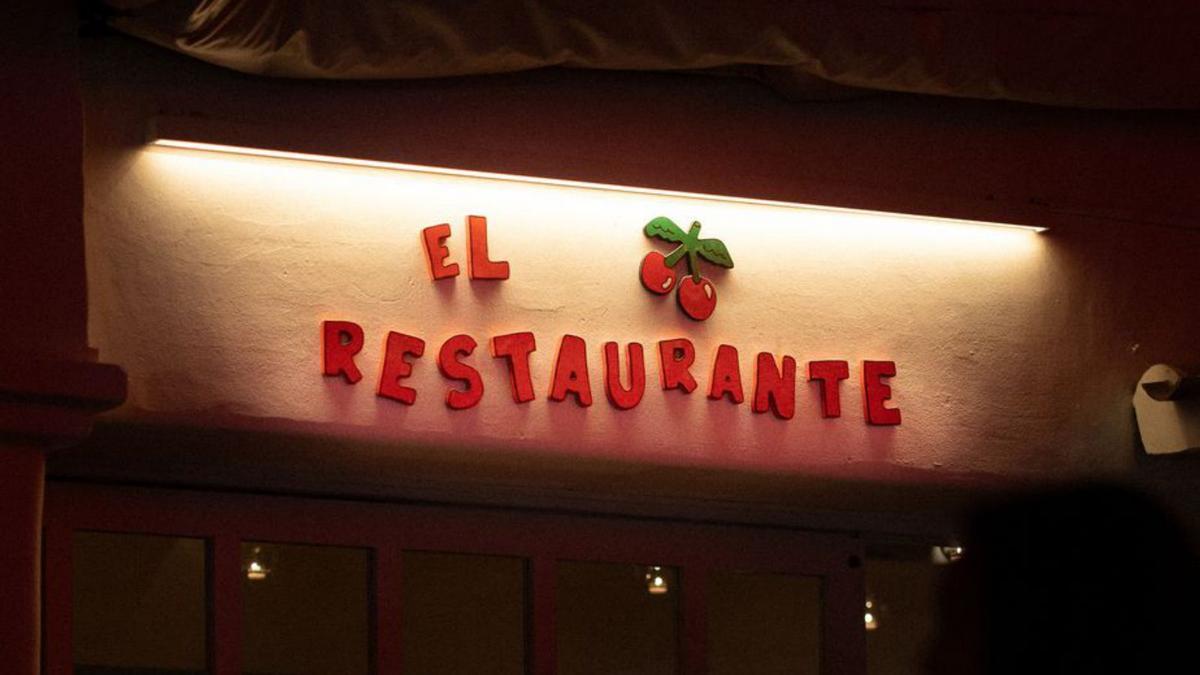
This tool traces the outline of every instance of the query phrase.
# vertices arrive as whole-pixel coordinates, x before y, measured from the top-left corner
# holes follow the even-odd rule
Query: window
[[[45,576],[45,670],[51,674],[316,673],[676,673],[701,671],[864,675],[866,666],[860,544],[854,538],[777,529],[732,527],[507,511],[479,510],[51,483],[47,488]]]

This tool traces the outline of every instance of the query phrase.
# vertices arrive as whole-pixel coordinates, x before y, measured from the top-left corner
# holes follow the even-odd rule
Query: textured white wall
[[[1112,117],[907,99],[806,105],[776,101],[750,84],[647,77],[552,75],[540,78],[339,86],[246,78],[121,43],[86,60],[86,202],[91,344],[130,374],[130,400],[114,419],[160,419],[385,442],[361,457],[360,469],[378,466],[380,451],[426,458],[433,448],[454,446],[455,468],[518,449],[560,458],[571,453],[634,460],[628,467],[669,464],[754,468],[788,476],[1062,476],[1114,471],[1135,473],[1139,466],[1130,396],[1139,375],[1154,362],[1196,367],[1200,313],[1194,300],[1200,233],[1156,224],[1189,214],[1187,174],[1172,170],[1188,146],[1169,121],[1136,124]],[[886,196],[916,205],[937,204],[940,194],[975,199],[997,194],[993,209],[1045,203],[1054,228],[1042,235],[1006,231],[287,162],[146,149],[139,145],[148,118],[163,111],[197,113],[262,127],[290,110],[306,115],[282,121],[349,148],[378,144],[381,157],[444,149],[458,160],[528,155],[619,177],[624,156],[712,180],[717,165],[774,183],[763,188],[826,190],[845,202]],[[705,397],[708,361],[722,341],[738,347],[748,396],[756,352],[852,362],[840,419],[821,420],[814,385],[798,383],[796,418],[786,422]],[[704,222],[704,234],[725,240],[738,266],[727,274],[713,270],[720,303],[712,319],[699,325],[639,286],[636,269],[645,251],[662,249],[639,232],[656,215]],[[513,266],[510,281],[430,281],[418,232],[427,225],[450,222],[452,256],[465,269],[465,219],[470,213],[489,217],[493,253]],[[478,409],[448,411],[434,358],[443,339],[460,332],[474,336],[487,393]],[[649,388],[639,408],[619,413],[603,399],[601,348],[607,340],[642,342],[647,351]],[[374,395],[387,330],[416,334],[428,343],[410,381],[420,392],[412,409]],[[568,331],[587,339],[595,405],[588,410],[546,400],[558,341]],[[354,387],[320,375],[320,321],[355,320],[367,330],[362,382]],[[485,353],[488,337],[523,329],[537,333],[533,370],[539,400],[519,407],[509,397],[505,366]],[[868,427],[863,421],[857,361],[894,359],[900,372],[890,383],[905,420],[899,428]],[[656,340],[682,336],[698,346],[700,390],[690,395],[658,390]],[[535,466],[521,458],[503,471],[518,481]],[[1066,214],[1071,205],[1121,218]],[[166,479],[185,475],[185,465],[175,460]]]
[[[130,373],[130,407],[152,411],[208,411],[346,425],[354,432],[395,440],[513,447],[775,468],[874,462],[999,472],[1040,459],[1004,443],[1005,436],[1053,434],[1057,422],[1028,401],[1054,402],[1053,361],[1043,348],[1062,340],[1048,327],[1062,324],[1067,305],[1041,236],[1022,230],[966,226],[922,220],[631,194],[154,148],[138,152],[91,211],[94,342],[106,359],[122,364]],[[702,235],[722,238],[737,262],[732,272],[705,266],[718,290],[718,310],[703,324],[685,318],[669,296],[655,297],[641,288],[636,271],[646,251],[667,249],[643,237],[640,227],[657,215],[704,223]],[[842,384],[843,417],[821,419],[815,384],[797,383],[797,414],[790,422],[750,412],[755,354],[761,350],[806,361],[836,358],[851,361],[851,378]],[[487,394],[476,409],[452,412],[442,402],[448,384],[436,371],[440,342],[458,332],[473,335],[482,347],[469,359],[482,373]],[[647,393],[637,409],[619,412],[604,399],[602,345],[607,340],[642,342],[647,354]],[[388,329],[422,337],[428,344],[408,383],[419,392],[412,409],[375,395]],[[368,336],[358,362],[365,379],[354,386],[320,375],[320,323],[331,318],[356,321]],[[546,400],[559,338],[568,332],[587,340],[595,406]],[[510,398],[506,366],[485,351],[490,336],[522,330],[534,331],[539,344],[531,364],[539,400],[518,407]],[[870,427],[864,422],[859,362],[865,359],[895,360],[900,373],[889,381],[905,419],[899,428]],[[697,390],[690,395],[659,389],[657,340],[687,336],[697,345]],[[509,260],[512,278],[499,282],[470,281],[466,275],[466,215],[488,216],[493,258]],[[747,399],[741,406],[705,398],[713,355],[721,342],[738,347]],[[431,281],[419,230],[442,221],[452,224],[451,256],[465,271],[456,280]]]

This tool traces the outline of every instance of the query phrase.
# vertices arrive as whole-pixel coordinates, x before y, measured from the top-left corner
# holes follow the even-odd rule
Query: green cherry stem
[[[702,277],[700,268],[698,255],[699,243],[699,233],[702,225],[697,221],[694,221],[691,226],[686,236],[684,247],[687,253],[689,271],[695,283],[700,283]]]
[[[680,245],[672,251],[665,257],[664,262],[666,267],[670,268],[675,266],[687,252],[687,248],[686,245]]]
[[[698,254],[694,251],[688,251],[688,264],[691,275],[696,283],[700,283],[702,279],[699,262]]]
[[[698,222],[693,222],[688,232],[684,237],[683,243],[670,252],[664,259],[664,265],[669,268],[674,267],[686,254],[689,272],[698,284],[702,278],[700,271],[698,254],[699,246],[699,232],[702,225]]]

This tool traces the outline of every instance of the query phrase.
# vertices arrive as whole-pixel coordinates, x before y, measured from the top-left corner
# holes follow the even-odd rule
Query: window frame
[[[254,541],[357,547],[371,551],[371,673],[402,673],[402,551],[417,550],[519,557],[527,560],[527,673],[550,675],[556,672],[555,629],[556,561],[564,560],[665,565],[677,568],[680,581],[679,672],[704,673],[707,669],[707,611],[705,591],[711,571],[728,570],[821,577],[822,595],[821,675],[866,675],[866,642],[862,616],[865,593],[863,541],[851,535],[762,527],[492,508],[354,501],[338,499],[104,485],[52,481],[47,483],[44,522],[43,598],[43,666],[48,675],[73,673],[71,543],[77,530],[200,538],[206,540],[208,567],[208,670],[215,675],[241,673],[242,605],[241,542]]]

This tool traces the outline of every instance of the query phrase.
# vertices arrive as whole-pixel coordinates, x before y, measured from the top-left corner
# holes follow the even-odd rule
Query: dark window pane
[[[558,666],[559,675],[621,674],[672,675],[677,672],[678,639],[677,634],[679,597],[678,576],[672,568],[627,564],[568,562],[558,562],[556,619]]]
[[[782,575],[721,572],[710,577],[707,602],[709,673],[713,675],[753,673],[757,675],[787,674],[818,675],[820,671],[821,582],[819,578]]]
[[[368,672],[370,555],[366,549],[325,546],[287,545],[249,542],[242,545],[244,610],[243,617],[243,670],[251,674],[294,675],[325,673],[351,674]]]
[[[935,633],[937,612],[936,593],[939,576],[946,568],[933,565],[929,560],[889,560],[871,559],[866,566],[867,597],[872,606],[864,610],[872,615],[875,624],[867,633],[868,672],[877,675],[915,675],[926,672],[925,658]]]
[[[140,673],[202,673],[206,671],[206,545],[202,539],[86,532],[78,532],[73,536],[72,561],[73,606],[72,628],[74,672],[83,674],[102,673],[109,675]]]
[[[521,558],[418,552],[405,552],[402,564],[403,586],[402,607],[404,672],[417,675],[451,673],[483,673],[520,675],[525,672],[525,563]]]

